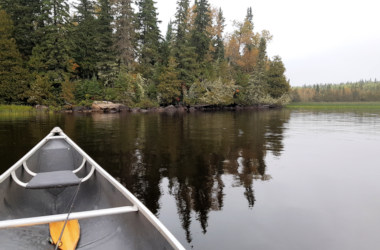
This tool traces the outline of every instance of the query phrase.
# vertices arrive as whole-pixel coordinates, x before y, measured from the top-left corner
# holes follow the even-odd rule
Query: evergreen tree
[[[241,31],[243,35],[242,40],[243,43],[245,43],[245,47],[244,49],[249,52],[254,48],[255,48],[255,38],[253,30],[254,30],[253,17],[252,9],[250,6],[247,10],[247,13],[243,24],[241,28]]]
[[[274,98],[278,98],[282,96],[284,94],[289,92],[290,88],[289,82],[286,79],[285,74],[284,76],[285,69],[284,65],[280,57],[279,56],[275,56],[271,62],[270,62],[268,71],[267,71],[268,93]]]
[[[36,31],[39,26],[38,24],[40,13],[42,0],[0,0],[0,6],[8,13],[13,21],[14,27],[12,36],[15,38],[17,46],[23,58],[27,59],[31,56],[33,47],[38,43]]]
[[[176,35],[176,47],[178,47],[188,41],[189,35],[188,37],[189,31],[188,17],[189,15],[189,0],[178,0],[177,3],[177,11],[175,15]]]
[[[157,11],[153,0],[139,0],[138,3],[139,10],[138,15],[139,32],[138,47],[138,58],[140,65],[140,71],[147,80],[151,82],[154,75],[155,65],[159,62],[159,57],[160,39],[161,41],[160,32],[158,26]]]
[[[21,56],[17,48],[15,40],[12,37],[13,29],[13,25],[12,21],[5,11],[0,9],[0,103],[16,103],[25,102],[28,85],[29,76],[27,70],[23,68]]]
[[[267,91],[268,89],[266,75],[267,54],[266,53],[266,39],[263,37],[261,37],[258,52],[258,56],[256,65],[253,72],[251,76],[250,82],[255,85],[261,88],[264,93],[266,89]]]
[[[253,28],[253,16],[252,7],[250,7],[247,9],[247,13],[245,19],[247,21],[251,24],[251,28],[253,31],[254,26]]]
[[[221,7],[218,11],[217,15],[216,26],[216,36],[213,40],[214,48],[215,48],[214,53],[214,60],[221,61],[219,60],[224,60],[224,50],[223,33],[225,25],[225,18],[223,17],[223,13]]]
[[[176,63],[174,57],[170,57],[169,60],[167,68],[166,66],[165,68],[161,74],[158,79],[159,83],[157,87],[157,91],[161,102],[162,104],[167,105],[178,103],[180,100],[181,91],[180,90],[180,84],[177,76],[176,67]]]
[[[77,11],[73,19],[74,26],[71,32],[71,48],[72,54],[76,62],[79,66],[77,69],[78,75],[83,79],[90,79],[97,75],[97,69],[96,64],[98,60],[96,48],[96,45],[94,41],[97,33],[95,32],[96,22],[94,15],[94,3],[90,0],[80,0],[79,4],[75,7]]]
[[[208,33],[208,29],[211,25],[210,8],[209,4],[207,0],[200,0],[196,3],[195,14],[196,14],[194,22],[194,27],[193,27],[191,40],[197,54],[197,62],[204,62],[206,56],[209,50],[210,40],[211,42],[210,34]]]
[[[115,11],[116,9],[116,18],[115,22],[116,26],[115,46],[119,63],[130,68],[134,62],[136,51],[136,36],[135,27],[136,29],[135,15],[132,6],[132,0],[116,0]]]
[[[265,66],[266,59],[267,55],[266,53],[267,43],[265,38],[263,37],[260,38],[259,50],[257,66],[259,67],[262,71]]]
[[[100,10],[97,14],[98,17],[96,22],[95,33],[95,45],[97,60],[96,69],[97,67],[98,78],[102,81],[105,86],[111,86],[116,78],[117,76],[117,67],[115,53],[113,49],[113,39],[112,28],[111,24],[113,20],[111,13],[111,6],[109,0],[99,0],[99,6]]]
[[[29,66],[34,70],[35,74],[39,74],[46,77],[52,85],[53,89],[53,94],[57,102],[61,97],[61,85],[72,71],[73,69],[73,60],[70,58],[68,32],[70,23],[68,22],[69,14],[69,5],[63,0],[51,0],[47,1],[44,1],[41,7],[42,10],[40,19],[44,26],[40,30],[42,35],[39,42],[33,49],[29,62]]]
[[[168,24],[167,31],[166,35],[161,47],[161,58],[162,62],[161,64],[166,67],[168,66],[169,61],[169,57],[173,56],[172,55],[172,51],[174,46],[173,41],[174,43],[173,24],[171,20]]]
[[[177,76],[180,81],[182,86],[188,89],[196,79],[197,76],[198,66],[196,59],[195,47],[193,47],[191,41],[190,43],[191,37],[189,19],[190,13],[189,4],[189,0],[177,0],[177,11],[175,17],[175,27],[176,25],[175,41],[174,56],[176,60],[177,64]]]

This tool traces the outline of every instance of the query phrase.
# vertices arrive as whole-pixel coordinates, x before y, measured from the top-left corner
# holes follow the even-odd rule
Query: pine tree
[[[26,97],[26,92],[28,87],[29,75],[27,70],[23,68],[21,56],[16,46],[16,41],[12,38],[13,28],[13,23],[12,21],[5,11],[0,9],[0,79],[0,103],[25,103]]]
[[[136,54],[136,40],[137,36],[135,31],[136,25],[136,18],[132,6],[132,0],[117,0],[115,5],[116,17],[115,23],[116,27],[115,44],[117,55],[119,63],[130,68],[132,67]]]
[[[139,32],[138,47],[138,58],[140,65],[140,71],[147,80],[151,82],[154,75],[155,66],[159,60],[159,54],[160,42],[161,38],[160,33],[158,26],[157,11],[153,0],[139,0],[138,3],[139,10],[138,15]]]

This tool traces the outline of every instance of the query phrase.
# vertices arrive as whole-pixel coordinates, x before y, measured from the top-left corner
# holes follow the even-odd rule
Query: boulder
[[[177,109],[177,111],[183,113],[181,112],[186,112],[187,110],[187,108],[182,106],[179,106]]]
[[[124,105],[107,101],[94,101],[92,104],[92,111],[97,112],[109,113],[113,113],[120,112],[121,109]]]
[[[164,108],[165,112],[176,112],[176,107],[172,105],[170,105]]]
[[[34,107],[38,110],[48,110],[49,108],[47,106],[43,105],[37,105]]]

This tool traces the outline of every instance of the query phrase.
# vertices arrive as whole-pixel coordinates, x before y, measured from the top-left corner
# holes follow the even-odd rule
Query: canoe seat
[[[63,171],[43,172],[37,174],[27,183],[26,188],[31,189],[40,189],[53,188],[62,187],[73,186],[78,185],[81,181],[73,172],[69,170],[68,170]]]

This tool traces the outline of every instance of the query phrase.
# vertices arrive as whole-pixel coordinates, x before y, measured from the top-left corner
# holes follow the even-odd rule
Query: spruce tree
[[[75,6],[76,10],[77,10],[73,19],[74,26],[70,32],[71,36],[70,41],[72,54],[75,61],[79,66],[77,69],[78,75],[83,79],[91,79],[97,75],[97,70],[96,63],[98,59],[97,55],[95,40],[96,34],[95,30],[96,24],[94,13],[94,5],[93,1],[87,0],[80,0],[79,4]]]
[[[178,47],[188,41],[189,37],[188,35],[189,31],[188,17],[189,15],[189,0],[178,0],[177,3],[177,11],[175,15],[176,35],[176,47]]]
[[[225,25],[225,18],[223,17],[223,13],[221,7],[218,11],[217,15],[216,26],[216,36],[213,40],[213,44],[215,48],[213,57],[215,58],[213,59],[219,61],[224,60],[224,50],[223,33]]]
[[[42,0],[0,0],[0,6],[6,11],[13,21],[14,27],[12,35],[15,38],[17,46],[23,58],[27,60],[31,56],[33,47],[35,46],[38,41],[37,33],[36,32],[39,27],[39,19],[41,8]]]
[[[155,66],[159,60],[159,50],[161,37],[160,32],[158,27],[157,10],[155,6],[153,0],[139,0],[138,3],[139,11],[137,15],[138,19],[138,33],[138,58],[140,65],[140,71],[143,75],[148,81],[152,81],[154,74]]]
[[[181,91],[180,90],[180,82],[179,82],[176,70],[176,65],[175,58],[170,56],[168,62],[168,66],[164,68],[158,79],[159,83],[157,87],[157,91],[161,102],[161,104],[167,105],[174,104],[178,103],[180,100]]]
[[[68,22],[69,16],[69,5],[63,0],[50,0],[46,1],[43,1],[42,10],[40,18],[44,26],[40,29],[41,33],[41,37],[38,44],[33,49],[29,62],[29,66],[35,73],[45,77],[51,83],[55,100],[52,100],[52,104],[58,102],[61,97],[61,85],[73,70],[73,61],[70,55],[68,32],[70,23]]]
[[[112,28],[111,24],[113,20],[111,13],[111,5],[109,0],[99,0],[99,5],[100,11],[99,11],[95,29],[96,34],[95,37],[95,47],[97,59],[96,69],[97,67],[98,78],[102,81],[105,86],[112,86],[113,82],[117,76],[117,67],[115,53],[113,49],[113,39]]]
[[[278,98],[282,96],[284,94],[289,92],[290,88],[289,82],[286,79],[285,74],[284,76],[285,68],[285,67],[280,57],[279,56],[275,56],[270,62],[268,72],[267,70],[267,75],[268,93],[274,98]]]
[[[174,42],[173,25],[172,21],[171,20],[168,24],[166,35],[161,47],[161,65],[165,67],[167,67],[169,62],[169,57],[171,57],[173,53]]]
[[[210,8],[209,4],[207,0],[200,0],[196,3],[195,14],[194,27],[193,27],[191,40],[197,54],[197,62],[203,62],[208,52],[211,39],[208,29],[211,25]]]
[[[5,11],[0,9],[0,103],[25,103],[26,99],[26,92],[28,88],[29,75],[27,70],[23,66],[22,59],[20,54],[16,46],[15,39],[12,38],[13,28],[13,23],[12,21]]]
[[[135,31],[136,25],[136,19],[135,14],[132,7],[132,0],[116,0],[115,9],[116,14],[116,18],[115,23],[116,27],[115,44],[117,56],[120,64],[126,66],[127,68],[131,68],[133,64],[136,54],[136,42],[137,36]]]
[[[178,78],[183,86],[189,88],[195,81],[197,77],[198,65],[196,61],[197,55],[195,52],[195,47],[192,46],[191,40],[190,23],[189,17],[190,15],[189,0],[177,0],[177,10],[174,23],[176,28],[175,31],[175,45],[173,51],[177,64],[177,72]]]

